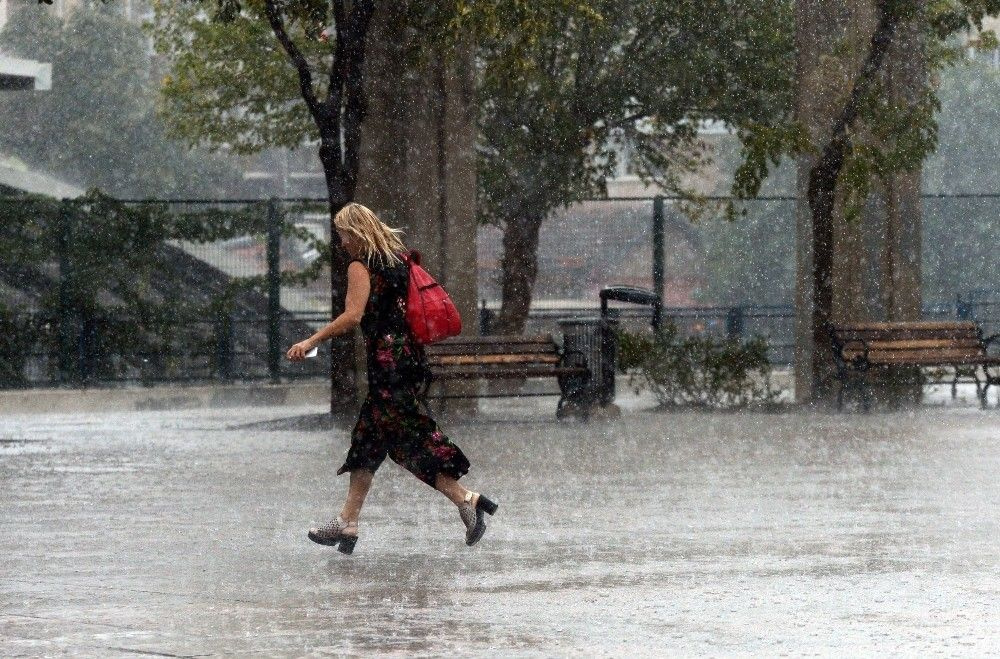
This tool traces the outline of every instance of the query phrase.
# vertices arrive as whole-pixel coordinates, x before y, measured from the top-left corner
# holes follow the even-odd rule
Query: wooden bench
[[[1000,375],[991,375],[988,368],[1000,366],[1000,357],[988,353],[989,345],[1000,338],[1000,334],[984,338],[978,325],[971,321],[913,321],[909,322],[874,322],[839,324],[831,327],[830,335],[840,388],[838,392],[838,409],[842,409],[844,392],[851,380],[858,382],[863,391],[863,408],[867,411],[870,407],[870,387],[866,386],[868,373],[872,368],[913,367],[953,367],[952,394],[954,399],[959,378],[969,376],[976,384],[981,406],[986,408],[986,394],[990,385],[1000,385]]]
[[[586,419],[591,402],[590,371],[583,353],[575,351],[563,351],[549,334],[534,336],[509,336],[455,337],[425,347],[431,374],[421,393],[426,400],[431,383],[460,380],[491,380],[535,378],[555,378],[559,386],[559,394],[548,393],[534,394],[488,394],[484,397],[532,395],[559,395],[556,414],[561,420],[567,412],[567,403],[574,403]],[[436,396],[434,398],[460,398],[479,397],[479,394],[463,395],[452,394]]]

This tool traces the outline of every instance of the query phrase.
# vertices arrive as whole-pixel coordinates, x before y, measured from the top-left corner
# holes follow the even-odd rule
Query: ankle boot
[[[485,496],[469,491],[465,496],[465,500],[458,506],[460,516],[467,529],[466,536],[466,544],[472,546],[481,539],[486,529],[485,514],[493,515],[499,506]]]
[[[324,526],[311,528],[308,533],[309,539],[316,543],[331,546],[337,546],[339,552],[351,555],[357,542],[357,522],[346,522],[339,516]]]

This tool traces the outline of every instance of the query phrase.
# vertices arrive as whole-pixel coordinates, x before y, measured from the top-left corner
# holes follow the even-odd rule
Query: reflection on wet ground
[[[866,416],[815,414],[754,415],[632,412],[616,420],[557,424],[548,411],[523,419],[451,423],[447,429],[474,462],[467,482],[502,504],[483,541],[471,550],[462,543],[464,529],[452,505],[388,461],[379,474],[362,518],[361,537],[353,558],[307,542],[304,530],[336,513],[347,479],[333,476],[348,444],[346,431],[240,430],[237,425],[316,410],[254,409],[15,417],[0,419],[0,644],[4,655],[109,654],[209,655],[396,654],[753,654],[983,654],[1000,652],[1000,505],[997,411],[960,408]]]

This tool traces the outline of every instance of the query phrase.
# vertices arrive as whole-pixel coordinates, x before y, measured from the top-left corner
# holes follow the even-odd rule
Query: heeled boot
[[[309,539],[319,544],[331,546],[337,546],[338,551],[351,555],[357,542],[357,522],[346,522],[339,516],[324,526],[311,528],[308,533]]]
[[[469,491],[465,496],[464,501],[458,506],[460,516],[467,529],[466,536],[466,545],[471,546],[481,539],[486,529],[485,514],[493,515],[497,511],[498,505],[483,495]]]

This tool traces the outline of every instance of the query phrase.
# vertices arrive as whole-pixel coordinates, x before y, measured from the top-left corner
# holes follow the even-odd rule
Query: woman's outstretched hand
[[[290,348],[286,354],[287,358],[292,361],[299,361],[305,359],[305,353],[312,349],[314,346],[312,342],[307,339],[301,342],[295,344]]]

